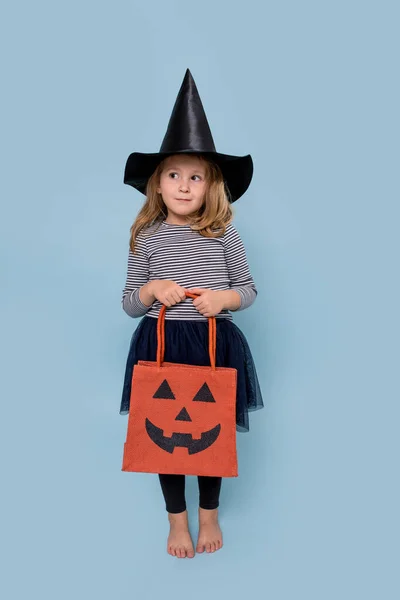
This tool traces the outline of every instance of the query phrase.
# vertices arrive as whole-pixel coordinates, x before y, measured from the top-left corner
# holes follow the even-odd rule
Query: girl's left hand
[[[219,291],[207,289],[199,288],[191,288],[186,291],[199,295],[199,297],[193,300],[193,304],[198,311],[205,317],[212,317],[217,315],[224,309],[223,302],[221,295]]]

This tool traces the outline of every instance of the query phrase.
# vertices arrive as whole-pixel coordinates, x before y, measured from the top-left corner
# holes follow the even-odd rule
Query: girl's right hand
[[[180,302],[186,299],[186,294],[185,289],[173,281],[169,280],[155,280],[150,283],[150,290],[155,299],[168,307],[175,305]]]

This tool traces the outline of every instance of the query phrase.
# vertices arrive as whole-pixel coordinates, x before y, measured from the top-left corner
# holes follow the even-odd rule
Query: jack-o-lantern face
[[[161,368],[154,362],[140,361],[134,366],[127,436],[124,451],[123,470],[158,473],[216,476],[228,477],[237,475],[235,416],[236,396],[236,370],[231,368],[218,368],[214,371],[211,367],[179,364],[164,362]]]
[[[203,451],[211,446],[217,439],[221,430],[221,424],[216,425],[210,429],[202,432],[200,439],[193,439],[192,433],[173,432],[172,437],[164,436],[162,428],[158,427],[147,418],[145,424],[147,433],[152,441],[159,447],[167,452],[172,453],[176,447],[183,447],[187,448],[190,455]],[[152,399],[176,400],[175,396],[166,378],[158,388]],[[204,383],[193,399],[193,402],[216,402],[207,383]],[[175,421],[182,422],[192,422],[192,419],[186,407],[182,407],[179,411],[175,418]]]

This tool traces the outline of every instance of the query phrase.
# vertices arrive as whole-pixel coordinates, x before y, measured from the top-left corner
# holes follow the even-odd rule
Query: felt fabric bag
[[[157,325],[157,361],[138,361],[133,370],[131,392],[126,441],[124,445],[122,471],[230,477],[238,477],[236,442],[236,396],[237,372],[235,368],[216,367],[216,318],[208,318],[210,367],[164,362],[165,344],[165,319],[166,305],[160,309]],[[187,291],[186,296],[195,298],[198,296]]]

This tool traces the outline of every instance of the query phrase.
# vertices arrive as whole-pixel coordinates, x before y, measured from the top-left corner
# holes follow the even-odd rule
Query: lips
[[[192,200],[190,199],[184,198],[180,199],[182,198],[176,198],[177,201],[181,201],[188,202]]]

